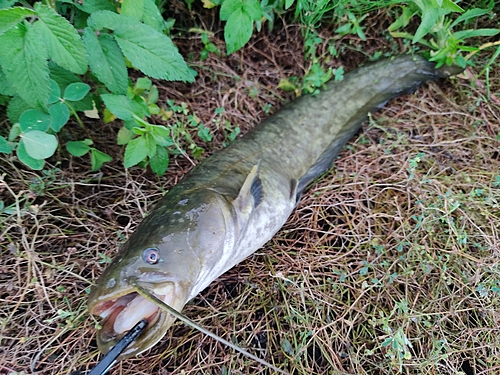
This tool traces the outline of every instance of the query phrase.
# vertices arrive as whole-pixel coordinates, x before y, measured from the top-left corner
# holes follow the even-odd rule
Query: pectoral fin
[[[244,217],[248,217],[253,210],[262,202],[263,196],[263,191],[262,184],[261,180],[259,176],[260,166],[260,160],[259,163],[252,168],[245,180],[236,199],[233,201],[233,205],[238,215]]]
[[[295,205],[297,205],[301,197],[302,193],[302,192],[298,190],[299,182],[297,179],[293,179],[291,180],[290,193],[290,200],[295,200]]]

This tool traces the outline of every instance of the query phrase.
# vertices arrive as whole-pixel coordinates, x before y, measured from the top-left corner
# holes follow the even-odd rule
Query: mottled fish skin
[[[356,133],[367,114],[379,108],[392,98],[414,90],[425,81],[448,77],[459,72],[454,68],[435,69],[435,65],[418,56],[403,56],[377,62],[348,73],[341,82],[329,82],[319,95],[300,97],[277,112],[240,139],[200,164],[162,198],[140,225],[117,255],[93,288],[89,300],[89,311],[97,315],[107,307],[116,305],[114,301],[133,292],[127,280],[132,276],[137,277],[140,283],[180,311],[184,305],[223,273],[262,247],[283,225],[296,205],[303,190],[320,174],[331,167],[337,155],[352,136]],[[162,310],[149,317],[150,324],[146,332],[136,340],[121,358],[133,356],[151,347],[162,338],[175,319]],[[103,321],[104,328],[97,334],[98,346],[106,353],[124,333],[114,333],[111,325],[119,310]],[[162,261],[150,265],[143,258],[143,252],[148,248],[158,249]]]

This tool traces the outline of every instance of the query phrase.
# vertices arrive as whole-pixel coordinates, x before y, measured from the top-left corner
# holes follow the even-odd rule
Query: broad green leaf
[[[109,34],[103,33],[98,38],[90,28],[86,28],[82,37],[89,56],[89,62],[91,70],[100,81],[105,84],[110,91],[117,94],[126,94],[128,83],[128,74],[124,57],[119,47],[114,39]]]
[[[15,26],[25,18],[29,16],[34,14],[34,11],[27,8],[19,7],[16,7],[8,9],[0,9],[0,36],[5,32],[11,28]]]
[[[0,65],[0,94],[10,96],[15,96],[16,94],[16,90],[8,80],[3,72],[3,71]]]
[[[36,2],[34,8],[39,19],[34,26],[43,38],[48,50],[50,58],[56,63],[62,67],[72,72],[79,74],[84,74],[87,70],[88,65],[86,52],[82,41],[76,29],[63,17],[59,15],[49,7]]]
[[[99,0],[85,0],[82,5],[78,2],[72,2],[73,6],[74,5],[79,9],[86,13],[91,14],[96,13],[94,12],[105,10],[114,12],[115,8],[111,2]]]
[[[59,102],[49,107],[49,112],[52,117],[51,127],[55,132],[59,132],[62,128],[68,121],[70,116],[70,112],[66,104],[62,103],[63,102]]]
[[[156,154],[156,150],[157,146],[155,141],[152,135],[148,133],[145,136],[146,141],[147,155],[150,159],[152,157]]]
[[[125,127],[123,127],[118,131],[117,138],[117,144],[120,145],[124,145],[129,143],[136,135],[133,131],[130,130]]]
[[[42,170],[45,164],[45,160],[41,159],[37,159],[33,158],[27,153],[23,139],[21,139],[18,144],[16,152],[18,158],[21,162],[29,167],[34,170]]]
[[[66,147],[67,151],[72,155],[78,157],[80,157],[88,153],[91,149],[84,141],[71,141],[67,142]]]
[[[66,69],[60,67],[56,64],[50,61],[49,63],[50,78],[54,80],[58,85],[62,92],[70,83],[82,82],[80,78]]]
[[[12,150],[12,148],[9,142],[2,136],[0,136],[0,153],[4,153],[7,154],[11,152]]]
[[[127,144],[124,157],[124,164],[125,168],[129,168],[139,163],[145,159],[148,154],[148,150],[145,137],[142,136],[132,140]]]
[[[237,10],[228,19],[224,29],[224,34],[226,43],[227,53],[230,54],[236,51],[245,45],[250,39],[252,35],[253,27],[253,21],[249,15],[245,12],[241,10]]]
[[[48,134],[38,130],[34,130],[21,134],[21,137],[24,143],[27,152],[29,156],[35,159],[45,159],[53,155],[57,147],[58,143],[56,138],[53,134]]]
[[[135,26],[120,26],[114,30],[114,36],[123,53],[130,62],[137,68],[150,77],[169,80],[193,82],[194,78],[182,56],[178,52],[176,47],[168,37],[149,26],[140,23]]]
[[[15,89],[18,95],[31,107],[36,107],[45,108],[48,102],[50,91],[49,72],[47,62],[47,51],[42,38],[34,29],[30,24],[21,24],[17,27],[9,30],[0,36],[0,62],[3,71],[6,77]]]
[[[462,40],[473,37],[490,36],[494,36],[500,32],[500,29],[477,29],[475,30],[464,30],[453,33],[453,37],[459,40]]]
[[[169,156],[167,152],[164,147],[160,146],[157,146],[155,155],[154,156],[150,158],[150,166],[153,172],[159,176],[163,176],[166,171],[168,167],[169,163]]]
[[[50,79],[50,88],[51,88],[49,100],[49,104],[52,104],[58,102],[61,97],[61,91],[59,85],[52,79]]]
[[[148,114],[145,114],[142,106],[125,96],[124,95],[103,94],[101,97],[109,111],[114,114],[118,118],[125,120],[132,120],[134,115],[134,114],[141,118]]]
[[[104,163],[112,160],[112,157],[107,154],[100,151],[92,147],[91,152],[91,159],[92,171],[96,171],[101,168]]]
[[[243,0],[224,0],[224,1],[221,6],[220,11],[220,19],[224,21],[228,20],[232,14],[239,10],[240,12],[243,6]]]
[[[121,14],[125,15],[130,16],[138,20],[141,20],[143,16],[144,12],[144,0],[123,0],[122,3],[121,10]]]
[[[50,127],[52,122],[52,117],[48,114],[39,110],[35,109],[29,109],[22,113],[19,119],[20,129],[21,127],[22,132],[28,132],[33,130],[37,130],[43,132],[47,131]]]
[[[294,1],[295,0],[286,0],[285,3],[285,9],[288,9],[293,5]]]
[[[456,19],[450,26],[451,29],[461,22],[482,16],[491,12],[491,9],[485,9],[473,8],[475,9],[470,9]]]
[[[87,94],[90,90],[90,86],[84,83],[73,83],[69,85],[68,85],[64,92],[63,97],[65,99],[71,101],[78,101],[83,99]]]
[[[146,24],[152,27],[159,32],[163,32],[165,29],[165,23],[163,18],[158,8],[153,0],[144,0],[144,13],[142,17],[142,21]]]
[[[22,132],[18,123],[15,123],[12,127],[9,132],[8,140],[11,142],[15,140]]]
[[[134,86],[134,90],[138,89],[143,91],[146,90],[150,89],[152,85],[152,81],[146,77],[140,77],[142,78],[138,78]]]
[[[119,27],[125,25],[129,25],[133,26],[142,25],[139,21],[129,16],[123,15],[118,14],[114,12],[104,10],[102,11],[98,11],[94,13],[89,17],[88,22],[88,26],[95,31],[101,30],[105,28],[110,30],[114,30]]]
[[[21,115],[24,111],[30,108],[30,107],[20,96],[16,95],[10,101],[7,107],[7,116],[9,119],[10,123],[14,124],[18,122]]]
[[[263,15],[262,8],[260,2],[256,0],[245,0],[242,10],[247,13],[250,16],[252,20],[256,21],[261,19]]]
[[[147,104],[150,105],[157,103],[157,102],[159,98],[159,92],[157,86],[152,86],[149,92],[147,100]],[[150,109],[151,111],[151,108]]]

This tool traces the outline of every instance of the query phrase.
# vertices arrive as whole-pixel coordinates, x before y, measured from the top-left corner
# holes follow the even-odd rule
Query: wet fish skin
[[[111,306],[111,315],[103,321],[103,329],[96,335],[100,351],[107,352],[124,333],[115,333],[113,323],[121,308],[115,300],[127,302],[135,296],[122,297],[134,292],[127,280],[132,276],[137,277],[140,283],[179,311],[195,296],[219,276],[263,246],[283,225],[295,207],[303,190],[320,174],[331,167],[337,155],[352,136],[356,133],[367,114],[379,108],[392,98],[415,89],[425,81],[448,77],[460,71],[454,68],[435,69],[435,65],[418,56],[403,56],[381,61],[358,69],[345,75],[343,81],[327,83],[326,89],[316,96],[303,96],[290,103],[233,144],[202,162],[162,198],[129,239],[92,289],[89,299],[89,312],[98,315]],[[151,317],[148,329],[120,358],[127,358],[148,349],[161,339],[174,321],[166,312],[158,311]],[[153,248],[158,250],[162,261],[151,265],[143,259],[144,250]]]

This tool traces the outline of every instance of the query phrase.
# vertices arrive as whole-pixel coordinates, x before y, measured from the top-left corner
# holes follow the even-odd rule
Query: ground
[[[483,53],[465,75],[425,85],[414,93],[392,101],[372,117],[339,156],[332,171],[310,188],[282,230],[266,246],[215,281],[186,307],[183,313],[210,330],[293,374],[499,374],[500,368],[500,103],[497,98],[500,86],[498,69],[474,78],[490,55]],[[305,74],[300,26],[280,21],[274,30],[258,32],[244,49],[228,57],[211,55],[204,62],[198,57],[202,46],[198,36],[179,36],[174,39],[199,75],[193,85],[157,81],[162,106],[170,99],[185,103],[215,135],[208,145],[191,132],[197,144],[207,150],[200,160],[189,155],[173,157],[167,174],[161,178],[136,167],[124,172],[115,135],[121,124],[86,120],[87,130],[98,146],[116,159],[94,174],[85,158],[71,158],[62,150],[43,172],[32,172],[8,156],[0,159],[1,200],[15,208],[0,215],[0,310],[1,322],[0,373],[58,374],[91,369],[100,358],[94,339],[96,322],[85,310],[88,290],[121,245],[162,194],[181,179],[197,162],[222,148],[233,128],[239,126],[243,134],[295,96],[277,88],[281,79]],[[118,363],[112,374],[267,374],[271,371],[178,322],[158,345],[136,358]],[[365,45],[353,36],[334,40],[341,56],[324,64],[349,70],[366,61],[376,50],[388,55],[404,52],[406,47],[382,35],[375,11],[366,31],[369,39]],[[213,40],[223,50],[221,24],[208,16],[200,26],[215,32]],[[326,28],[321,33],[326,49],[333,29]],[[79,137],[69,130],[61,137]],[[226,110],[222,115],[215,113],[221,106]]]

